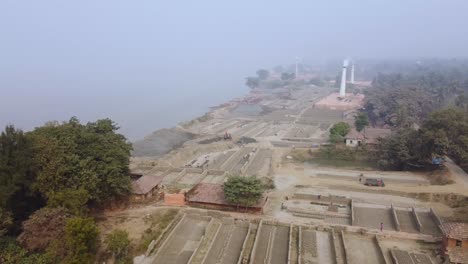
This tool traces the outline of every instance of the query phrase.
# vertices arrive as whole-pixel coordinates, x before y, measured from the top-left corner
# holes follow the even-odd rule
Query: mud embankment
[[[133,147],[132,156],[137,157],[156,157],[161,156],[183,145],[185,142],[195,138],[197,136],[192,133],[184,131],[178,128],[171,128],[169,129],[165,128],[156,131],[142,140],[137,141],[133,143]]]

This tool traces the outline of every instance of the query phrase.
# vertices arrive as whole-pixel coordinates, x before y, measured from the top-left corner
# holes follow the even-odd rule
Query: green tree
[[[391,170],[402,170],[410,168],[410,164],[414,165],[419,164],[419,158],[417,149],[420,144],[417,140],[417,136],[418,132],[413,130],[403,129],[393,134],[389,137],[381,139],[380,138],[377,150],[378,164],[382,169]]]
[[[359,112],[355,117],[355,124],[356,130],[360,132],[361,131],[367,126],[369,125],[368,117],[367,113],[363,112]]]
[[[329,138],[330,142],[335,143],[341,142],[343,141],[345,136],[347,135],[350,130],[350,127],[348,123],[344,122],[339,122],[335,124],[334,124],[330,130],[330,134]]]
[[[91,218],[84,218],[76,217],[68,220],[66,224],[65,231],[65,245],[67,249],[67,255],[65,259],[65,263],[75,264],[86,263],[93,263],[95,254],[97,248],[99,231],[93,219]]]
[[[37,179],[35,186],[43,195],[56,204],[59,200],[66,201],[62,199],[73,190],[76,190],[73,197],[80,201],[86,200],[93,204],[101,204],[111,201],[128,194],[130,191],[129,162],[131,146],[122,135],[115,133],[118,128],[109,118],[84,125],[80,124],[76,117],[67,122],[60,124],[53,123],[36,129],[30,134],[34,139],[35,158],[39,168]],[[89,197],[81,197],[85,192]]]
[[[8,231],[15,233],[19,231],[21,222],[27,218],[35,210],[43,205],[43,201],[33,189],[32,186],[35,180],[37,172],[37,167],[34,161],[33,155],[32,140],[21,131],[16,129],[12,126],[7,126],[4,131],[0,134],[0,233],[4,233]]]
[[[432,159],[443,157],[447,155],[454,159],[463,169],[468,170],[468,137],[465,135],[468,130],[468,118],[463,110],[455,109],[446,109],[432,113],[428,119],[424,122],[419,130],[401,129],[389,137],[381,140],[378,149],[379,164],[384,168],[401,170],[413,167],[425,167],[432,164]]]
[[[269,76],[270,75],[269,71],[268,71],[264,69],[259,69],[258,71],[257,69],[257,73],[256,71],[259,80],[266,80]]]
[[[19,246],[16,242],[13,237],[0,237],[0,263],[5,264],[19,264],[17,263],[26,264],[50,264],[54,263],[45,258],[44,255],[37,253],[31,253]]]
[[[49,193],[47,205],[52,208],[63,208],[67,209],[67,211],[73,215],[78,216],[84,215],[87,211],[86,203],[87,205],[89,195],[86,190],[82,189],[74,190],[76,189],[64,189],[57,192],[53,192]]]
[[[111,233],[106,236],[106,240],[107,248],[113,255],[114,257],[117,261],[121,261],[126,259],[128,254],[130,243],[129,237],[127,232],[123,230],[117,230],[119,229],[112,231]]]
[[[260,180],[253,176],[250,177],[234,176],[228,179],[224,184],[224,193],[227,201],[233,204],[244,206],[250,206],[255,204],[259,200],[263,193],[264,189]]]
[[[0,237],[6,234],[13,224],[13,219],[12,221],[11,213],[0,207]]]
[[[259,85],[259,79],[256,77],[247,77],[246,80],[246,86],[247,86],[251,89],[257,88]]]

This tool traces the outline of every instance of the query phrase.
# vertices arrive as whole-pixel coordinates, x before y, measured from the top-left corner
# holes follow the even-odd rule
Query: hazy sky
[[[261,67],[270,67],[283,63],[291,63],[296,55],[310,61],[346,56],[361,57],[393,57],[436,56],[443,57],[468,56],[467,19],[468,1],[417,0],[357,1],[218,1],[120,1],[116,0],[38,1],[0,0],[0,127],[10,123],[27,131],[49,120],[67,120],[73,115],[84,121],[108,117],[119,123],[123,132],[131,139],[140,138],[158,128],[170,126],[204,113],[208,107],[246,93],[243,78]]]

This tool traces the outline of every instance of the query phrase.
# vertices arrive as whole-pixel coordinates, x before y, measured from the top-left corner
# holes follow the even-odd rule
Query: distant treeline
[[[432,60],[413,63],[409,65],[401,65],[401,73],[377,74],[373,80],[372,87],[366,90],[366,102],[364,108],[373,126],[392,128],[395,132],[392,137],[382,140],[379,149],[379,164],[382,168],[391,169],[427,168],[433,166],[437,160],[447,155],[452,158],[464,169],[468,171],[468,65],[467,61],[451,60]]]
[[[404,67],[412,69],[406,72],[386,74],[378,73],[372,83],[372,89],[366,90],[366,100],[365,109],[371,121],[375,125],[380,126],[387,125],[393,127],[400,127],[419,123],[429,116],[432,111],[451,105],[462,107],[466,104],[466,94],[468,94],[468,63],[460,63],[455,60],[452,64],[442,63],[433,63],[427,66],[419,66],[415,68],[409,67]]]

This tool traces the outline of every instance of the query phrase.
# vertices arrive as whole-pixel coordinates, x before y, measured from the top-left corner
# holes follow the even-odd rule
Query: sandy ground
[[[430,185],[425,175],[408,172],[384,172],[372,170],[365,171],[319,166],[310,166],[285,160],[285,156],[293,149],[286,146],[312,145],[312,142],[323,142],[327,140],[327,131],[333,123],[348,117],[342,112],[314,108],[313,104],[331,92],[326,89],[316,88],[297,90],[289,94],[292,99],[285,99],[269,91],[258,91],[255,96],[261,99],[259,105],[254,106],[246,104],[246,98],[231,101],[227,105],[212,112],[206,119],[201,118],[183,126],[182,130],[197,134],[196,138],[185,142],[182,146],[158,158],[145,157],[133,158],[131,164],[131,170],[149,171],[162,167],[180,168],[190,164],[201,165],[208,158],[215,169],[239,173],[243,169],[247,169],[247,174],[258,174],[272,178],[276,188],[267,193],[269,199],[262,216],[231,212],[230,215],[242,219],[267,219],[299,224],[321,224],[324,220],[295,216],[281,208],[287,197],[291,197],[297,192],[348,197],[357,203],[386,207],[392,204],[397,207],[433,208],[440,217],[451,217],[454,211],[444,202],[423,201],[415,198],[417,193],[452,194],[468,195],[468,175],[449,160],[446,165],[456,183],[444,186]],[[104,233],[117,227],[129,231],[132,240],[138,240],[148,227],[148,223],[144,219],[152,214],[162,212],[168,208],[147,205],[142,207],[106,214],[106,219],[100,222]],[[273,249],[275,257],[274,262],[282,262],[285,255],[283,246],[277,246],[284,241],[288,230],[264,224],[259,237],[261,241],[255,257],[260,262]],[[356,253],[350,263],[378,263],[382,262],[375,250],[374,240],[350,235],[349,239],[353,250],[359,251],[361,245],[368,247],[370,252]],[[316,243],[320,253],[316,257],[319,263],[331,263],[331,253],[330,236],[325,232],[317,232]],[[381,178],[387,183],[385,187],[368,187],[359,182],[359,177],[362,172],[364,177]],[[363,208],[363,225],[374,229],[378,223],[371,219],[372,212]],[[257,141],[246,146],[241,146],[235,142],[242,136],[252,137]],[[184,245],[181,250],[184,259],[194,246],[179,239]],[[257,148],[257,156],[249,163],[241,158],[250,152]],[[203,181],[215,181],[221,184],[225,177],[208,175]],[[216,136],[222,136],[224,132],[233,133],[233,140],[215,140]],[[404,223],[404,228],[414,233],[414,224],[409,220]],[[388,211],[382,211],[385,224],[391,229]],[[349,224],[348,220],[330,219],[328,223],[341,224]],[[198,241],[204,228],[198,228],[193,240]],[[316,209],[320,211],[325,207],[306,205],[311,210]],[[408,219],[407,214],[400,212],[402,219]],[[402,248],[406,250],[412,247],[402,243]],[[286,140],[285,137],[290,137],[297,141]],[[188,175],[186,179],[191,182],[192,177]],[[204,139],[210,143],[200,144]],[[281,93],[290,93],[287,88]],[[342,102],[350,105],[356,102]],[[172,252],[170,258],[174,257],[176,253]],[[185,231],[190,233],[188,226]],[[223,240],[226,244],[230,240]]]

